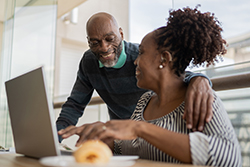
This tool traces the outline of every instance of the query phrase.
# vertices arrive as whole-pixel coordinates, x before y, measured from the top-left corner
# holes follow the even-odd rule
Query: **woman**
[[[217,60],[216,55],[220,56],[226,53],[224,46],[227,43],[222,39],[221,34],[222,30],[214,16],[209,13],[202,13],[196,9],[185,8],[182,10],[171,11],[167,25],[147,34],[143,39],[139,47],[140,51],[139,55],[135,62],[137,66],[136,71],[137,85],[141,88],[152,90],[147,92],[141,97],[133,114],[130,120],[114,120],[103,123],[99,122],[92,124],[92,128],[81,127],[73,132],[81,136],[78,144],[87,139],[98,138],[107,142],[117,139],[112,147],[115,153],[129,155],[134,154],[146,159],[176,163],[191,163],[197,165],[224,166],[241,166],[241,161],[240,148],[234,130],[221,101],[214,93],[213,112],[214,116],[210,122],[206,124],[202,132],[193,132],[186,127],[186,123],[183,119],[185,105],[184,100],[187,89],[187,85],[183,82],[185,70],[191,61],[195,65],[212,64]],[[65,138],[68,136],[70,129],[63,132]]]

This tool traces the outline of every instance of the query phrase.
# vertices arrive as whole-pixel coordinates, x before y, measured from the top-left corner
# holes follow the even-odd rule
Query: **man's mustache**
[[[112,53],[113,49],[110,49],[106,52],[100,52],[97,54],[101,55],[104,55]],[[116,51],[114,48],[114,53]]]

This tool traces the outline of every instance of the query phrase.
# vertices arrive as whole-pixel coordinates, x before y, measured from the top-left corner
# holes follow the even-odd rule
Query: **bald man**
[[[75,126],[84,111],[92,96],[95,89],[107,105],[110,119],[129,119],[133,112],[140,97],[146,90],[137,87],[137,81],[135,77],[135,67],[134,62],[138,55],[138,44],[129,43],[124,40],[122,29],[118,25],[114,17],[107,13],[102,12],[93,15],[88,21],[86,25],[87,35],[88,42],[90,49],[85,52],[80,62],[76,81],[69,97],[62,107],[61,112],[56,122],[58,131],[71,125]],[[189,84],[186,96],[185,116],[187,121],[187,126],[195,131],[196,130],[203,130],[204,123],[210,121],[212,116],[212,103],[213,99],[212,92],[208,79],[204,75],[187,72],[185,80],[187,84]],[[63,139],[59,136],[59,142]]]

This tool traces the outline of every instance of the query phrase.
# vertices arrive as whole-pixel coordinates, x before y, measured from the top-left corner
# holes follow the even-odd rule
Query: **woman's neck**
[[[161,117],[173,111],[184,101],[187,88],[186,84],[183,82],[183,78],[175,76],[176,77],[170,78],[172,77],[168,77],[168,80],[166,80],[162,79],[155,90],[153,90],[156,94],[151,98],[146,108],[145,108],[143,116],[145,120],[153,120]]]
[[[159,84],[157,89],[153,91],[157,94],[156,102],[157,100],[158,102],[159,107],[167,105],[171,103],[178,103],[184,101],[186,92],[187,86],[183,81],[183,77],[179,77],[175,75],[172,75],[172,76],[165,79],[163,78]]]

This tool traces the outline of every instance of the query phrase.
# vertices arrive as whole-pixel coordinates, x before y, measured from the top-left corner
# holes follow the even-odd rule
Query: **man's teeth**
[[[106,58],[112,55],[110,54],[109,54],[105,56],[103,55],[102,57]]]

